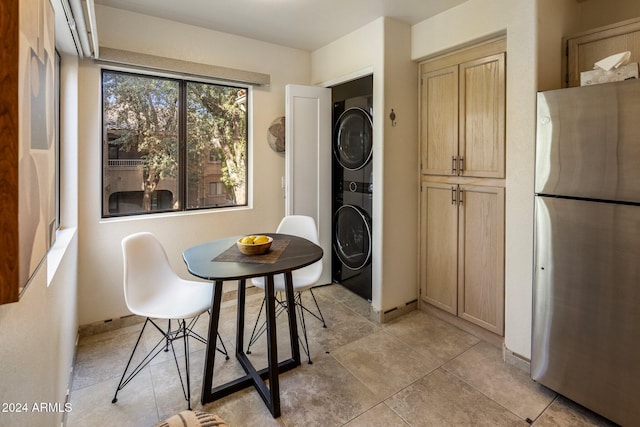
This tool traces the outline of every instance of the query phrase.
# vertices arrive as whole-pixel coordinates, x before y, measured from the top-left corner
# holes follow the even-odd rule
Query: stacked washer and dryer
[[[333,216],[333,242],[332,277],[334,282],[342,285],[370,302],[372,293],[372,267],[371,263],[372,245],[372,234],[373,164],[372,160],[373,142],[373,80],[372,75],[332,87],[333,115],[333,138],[332,184],[333,200],[332,208]]]

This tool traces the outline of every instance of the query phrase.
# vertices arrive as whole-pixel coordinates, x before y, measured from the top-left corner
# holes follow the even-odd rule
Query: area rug
[[[165,421],[158,423],[153,427],[229,427],[218,415],[204,412],[186,410],[172,416]]]

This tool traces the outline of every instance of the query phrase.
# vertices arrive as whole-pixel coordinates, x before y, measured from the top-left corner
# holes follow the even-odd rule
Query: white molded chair
[[[312,363],[309,348],[304,315],[305,312],[313,316],[321,322],[326,329],[326,323],[312,289],[317,283],[322,273],[323,266],[321,260],[308,266],[293,271],[292,274],[296,311],[303,334],[304,342],[299,338],[310,364]],[[277,229],[276,233],[288,234],[304,238],[316,244],[319,243],[318,234],[315,222],[312,217],[300,215],[291,215],[283,218]],[[265,305],[264,299],[254,326],[246,354],[251,354],[250,348],[266,330],[266,322],[263,322],[262,326],[258,327],[259,321]],[[308,290],[312,297],[318,313],[315,313],[303,305],[301,293]],[[274,277],[274,290],[281,294],[285,292],[284,274],[279,274]],[[278,305],[276,317],[286,310],[286,298],[276,298]],[[254,286],[264,289],[265,285],[264,277],[251,279]]]
[[[169,347],[173,353],[184,396],[188,403],[188,408],[191,409],[190,402],[189,349],[188,339],[193,338],[205,344],[207,340],[192,330],[200,315],[208,311],[211,305],[213,285],[201,282],[185,280],[179,277],[170,266],[165,250],[153,234],[146,232],[140,232],[126,237],[121,241],[124,259],[124,294],[127,307],[134,314],[146,317],[145,321],[118,385],[112,403],[117,402],[117,394],[163,350],[168,353]],[[161,335],[160,340],[138,365],[127,374],[138,345],[148,324],[152,324]],[[184,344],[186,385],[183,380],[173,342],[178,339],[182,339]],[[169,322],[166,330],[161,327],[152,319],[164,319]],[[223,341],[219,339],[222,349],[217,349],[229,359]],[[172,329],[172,319],[177,320],[177,329]]]

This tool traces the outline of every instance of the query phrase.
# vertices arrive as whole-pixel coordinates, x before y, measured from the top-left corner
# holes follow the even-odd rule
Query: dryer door
[[[336,254],[344,266],[352,270],[358,270],[363,268],[370,261],[371,255],[371,227],[369,218],[365,211],[353,205],[342,205],[336,212],[334,218],[334,248]]]
[[[349,170],[356,170],[361,168],[368,163],[372,155],[372,121],[370,116],[364,109],[355,107],[346,110],[339,116],[334,129],[334,155],[342,167]]]

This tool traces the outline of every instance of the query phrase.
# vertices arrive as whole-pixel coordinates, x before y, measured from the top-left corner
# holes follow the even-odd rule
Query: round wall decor
[[[283,116],[277,118],[273,120],[268,129],[267,136],[267,140],[270,146],[274,151],[279,152],[285,152],[285,117]]]

